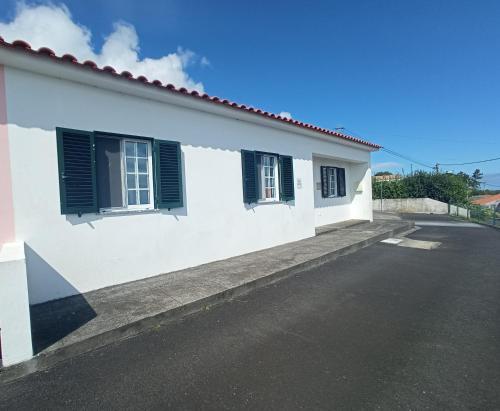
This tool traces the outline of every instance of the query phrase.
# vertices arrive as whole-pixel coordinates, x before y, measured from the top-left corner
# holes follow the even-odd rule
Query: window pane
[[[145,143],[137,143],[137,156],[140,157],[147,157],[148,153],[147,152],[147,144]]]
[[[134,157],[135,155],[135,143],[131,142],[126,142],[125,145],[126,156],[129,157]]]
[[[328,172],[329,192],[329,196],[335,196],[336,194],[336,180],[335,169],[333,168],[328,168]]]
[[[140,195],[140,204],[148,204],[149,202],[149,190],[141,190],[139,191]]]
[[[262,155],[261,160],[259,172],[260,176],[259,181],[260,188],[259,190],[260,194],[259,198],[262,200],[271,199],[276,199],[277,194],[276,185],[276,173],[277,157],[270,155]]]
[[[126,164],[127,172],[135,172],[135,159],[133,158],[127,158],[126,160]]]
[[[120,143],[119,139],[110,138],[98,136],[96,139],[96,170],[97,184],[99,204],[100,208],[118,208],[123,206],[124,201],[122,191],[123,182],[122,177],[122,164]]]
[[[139,158],[137,159],[138,165],[138,172],[141,173],[146,173],[147,171],[147,159],[143,159]]]
[[[146,174],[140,174],[139,177],[139,188],[148,188],[148,175]]]
[[[136,191],[134,190],[128,190],[128,205],[137,205],[137,200]]]
[[[127,174],[127,188],[130,189],[135,189],[136,187],[136,183],[135,174]]]

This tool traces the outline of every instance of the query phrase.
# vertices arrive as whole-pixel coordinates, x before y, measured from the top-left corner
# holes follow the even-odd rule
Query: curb
[[[65,360],[76,357],[111,344],[127,339],[149,330],[156,328],[217,305],[234,298],[247,294],[255,289],[273,284],[291,276],[333,261],[339,257],[353,253],[361,249],[374,244],[386,238],[409,232],[415,226],[414,222],[402,221],[401,226],[370,238],[321,256],[238,286],[170,310],[137,321],[58,349],[48,353],[43,353],[25,362],[8,367],[0,370],[0,384],[8,383],[33,373],[46,370]]]
[[[458,216],[454,216],[450,215],[451,218],[455,220],[464,221],[477,224],[482,225],[486,227],[490,227],[492,228],[499,229],[500,231],[500,225],[494,225],[487,222],[482,221],[469,218],[466,218]]]

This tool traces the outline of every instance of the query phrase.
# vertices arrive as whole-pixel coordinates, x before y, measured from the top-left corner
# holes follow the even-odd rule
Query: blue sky
[[[289,111],[294,118],[330,128],[340,127],[426,164],[467,162],[500,156],[500,2],[492,0],[414,1],[271,1],[190,1],[65,0],[52,5],[66,5],[74,22],[84,26],[92,33],[91,46],[98,52],[118,21],[127,22],[135,27],[140,47],[139,57],[160,58],[177,50],[179,46],[197,54],[183,69],[193,81],[202,84],[205,92],[276,112]],[[373,163],[379,170],[410,171],[410,162],[383,152],[373,154]],[[476,165],[444,167],[450,170],[471,172],[477,167],[490,176],[487,181],[500,186],[500,161]],[[1,22],[8,23],[15,18],[17,1],[2,0]],[[30,4],[47,4],[47,2],[26,2]]]

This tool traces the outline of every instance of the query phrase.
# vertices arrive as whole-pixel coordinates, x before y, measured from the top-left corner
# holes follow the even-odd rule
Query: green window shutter
[[[283,156],[279,155],[279,167],[280,189],[280,199],[283,201],[290,201],[294,200],[294,183],[293,162],[293,158],[290,156]]]
[[[156,193],[156,207],[161,208],[178,208],[183,206],[183,191],[181,154],[180,143],[162,140],[154,140],[155,183]]]
[[[346,186],[345,173],[345,169],[343,168],[336,168],[337,176],[337,192],[339,197],[343,197],[346,196]]]
[[[329,196],[328,174],[328,171],[329,167],[323,166],[320,167],[321,181],[321,187],[322,197],[324,198],[328,198]]]
[[[94,136],[92,132],[60,128],[56,128],[59,174],[60,194],[61,214],[78,214],[98,212],[96,183],[95,150]]]
[[[256,178],[256,198],[255,202],[257,202],[261,199],[262,189],[262,185],[261,172],[263,164],[263,153],[259,152],[255,152],[255,156]]]
[[[258,201],[258,181],[257,174],[256,153],[253,151],[241,150],[242,166],[243,194],[244,202],[249,204],[254,203]]]

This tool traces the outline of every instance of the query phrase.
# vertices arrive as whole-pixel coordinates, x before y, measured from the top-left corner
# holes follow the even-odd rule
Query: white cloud
[[[287,112],[283,111],[278,114],[278,115],[285,118],[290,119],[292,118],[292,116],[290,112]]]
[[[209,60],[204,56],[202,56],[200,62],[201,66],[207,66],[207,67],[211,66],[211,64]]]
[[[372,169],[375,170],[384,169],[399,168],[399,169],[403,167],[403,164],[396,162],[379,162],[381,163],[376,163],[372,165]]]
[[[11,42],[17,39],[25,40],[35,49],[44,46],[51,48],[58,55],[70,53],[80,60],[93,60],[100,66],[111,65],[119,72],[126,70],[136,75],[144,75],[150,80],[158,79],[164,83],[171,83],[178,87],[184,87],[190,90],[204,91],[203,83],[194,81],[186,71],[186,67],[193,64],[208,65],[209,61],[204,57],[199,58],[194,52],[179,47],[177,51],[158,58],[139,58],[139,39],[134,26],[124,22],[116,22],[113,26],[113,31],[106,37],[100,53],[94,50],[91,42],[92,34],[88,28],[79,24],[73,20],[69,10],[65,5],[28,5],[24,3],[18,3],[15,16],[12,21],[0,24],[0,35],[7,41]]]

